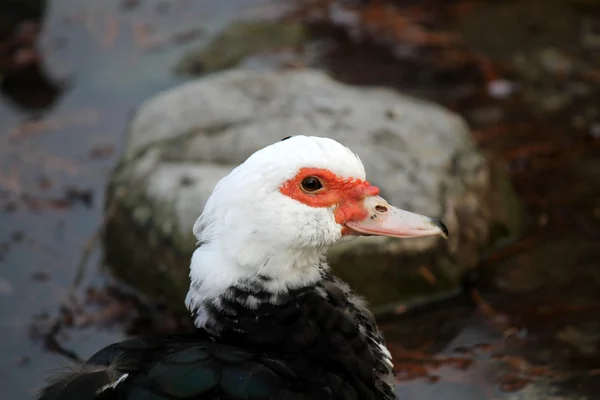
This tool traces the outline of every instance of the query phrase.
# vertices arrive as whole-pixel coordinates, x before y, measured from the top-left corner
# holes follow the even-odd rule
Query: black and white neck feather
[[[197,282],[192,283],[188,297],[188,305],[197,325],[223,340],[256,349],[261,348],[293,354],[309,354],[338,368],[344,369],[363,386],[363,396],[368,396],[371,382],[378,395],[362,398],[394,399],[394,378],[392,358],[373,316],[362,298],[351,290],[348,285],[331,274],[325,255],[321,254],[314,265],[304,265],[303,268],[314,268],[318,273],[318,278],[285,288],[282,282],[275,283],[273,278],[267,275],[259,274],[236,281],[214,297],[199,297],[197,290],[203,286]]]

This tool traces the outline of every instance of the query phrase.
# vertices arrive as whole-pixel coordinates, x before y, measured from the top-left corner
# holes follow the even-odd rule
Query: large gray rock
[[[384,305],[413,296],[454,289],[464,272],[478,261],[478,253],[489,245],[494,235],[516,233],[520,226],[520,208],[501,170],[479,153],[470,138],[468,127],[460,117],[438,106],[383,89],[351,87],[337,82],[318,71],[285,71],[234,70],[209,76],[165,92],[144,103],[131,120],[126,150],[122,161],[112,176],[108,201],[113,207],[105,238],[107,260],[117,275],[154,296],[163,296],[174,306],[180,305],[188,285],[189,258],[196,244],[190,230],[217,181],[256,150],[290,135],[316,135],[334,138],[356,151],[364,162],[369,180],[381,188],[383,196],[397,206],[444,220],[450,230],[450,239],[427,238],[403,240],[366,237],[331,250],[330,259],[335,272],[368,298],[373,305]]]

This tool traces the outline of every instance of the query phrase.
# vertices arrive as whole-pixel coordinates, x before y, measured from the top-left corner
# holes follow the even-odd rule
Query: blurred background
[[[382,290],[375,279],[360,291],[392,293],[392,298],[374,299],[396,364],[400,399],[595,399],[600,391],[600,1],[591,0],[180,0],[3,0],[0,12],[0,354],[0,398],[29,399],[64,359],[85,359],[101,347],[130,336],[171,332],[190,326],[181,307],[181,287],[176,285],[163,292],[165,266],[176,263],[182,272],[172,280],[185,287],[189,244],[179,245],[162,223],[162,238],[150,233],[159,224],[145,213],[153,211],[151,193],[121,198],[118,185],[127,186],[127,166],[136,150],[136,130],[151,130],[162,141],[184,126],[191,113],[176,113],[182,100],[163,98],[155,105],[144,103],[163,91],[198,80],[213,79],[238,68],[280,77],[274,85],[284,86],[288,75],[316,69],[360,92],[382,86],[409,97],[419,123],[437,124],[440,110],[420,100],[435,103],[466,121],[439,119],[437,146],[477,154],[487,194],[461,196],[461,207],[443,203],[444,219],[456,220],[459,227],[504,220],[500,234],[490,227],[461,232],[457,247],[469,250],[468,256],[447,250],[444,257],[407,259],[406,269],[412,274],[408,290]],[[204,101],[187,106],[214,109],[228,101],[228,92],[198,93]],[[417,147],[428,135],[405,135],[404,142]],[[166,115],[184,122],[161,125],[161,111],[172,108]],[[148,260],[138,257],[150,247],[165,249]],[[401,120],[390,96],[387,118]],[[192,178],[176,173],[182,187],[192,185]],[[295,133],[278,132],[264,144]],[[435,261],[459,258],[458,267]],[[219,135],[205,126],[199,136]],[[202,163],[224,164],[206,155]],[[239,149],[241,160],[254,148]],[[140,107],[146,113],[130,124]],[[416,200],[411,208],[422,212]]]

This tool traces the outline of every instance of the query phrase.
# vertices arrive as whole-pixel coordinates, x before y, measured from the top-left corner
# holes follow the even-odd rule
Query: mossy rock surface
[[[305,27],[301,23],[270,21],[239,21],[229,25],[207,43],[184,54],[175,67],[175,72],[179,75],[193,75],[214,72],[237,66],[246,58],[263,52],[276,51],[283,49],[303,45],[308,39],[308,34]]]

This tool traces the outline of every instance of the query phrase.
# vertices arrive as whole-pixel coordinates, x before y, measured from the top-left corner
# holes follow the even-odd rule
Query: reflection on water
[[[482,276],[469,294],[382,321],[397,364],[400,396],[407,399],[522,399],[577,398],[599,392],[600,327],[598,323],[600,242],[599,164],[594,126],[600,124],[598,76],[589,65],[599,65],[598,48],[580,48],[517,54],[503,47],[501,66],[452,48],[441,33],[425,37],[436,42],[438,49],[399,46],[393,58],[389,40],[356,42],[330,21],[312,22],[311,29],[321,45],[318,58],[308,62],[329,68],[339,79],[360,84],[384,84],[441,102],[464,115],[474,129],[474,137],[482,148],[495,151],[505,162],[530,215],[531,229],[524,239],[486,255]],[[181,328],[181,322],[125,293],[103,290],[114,285],[98,266],[102,256],[93,239],[102,222],[105,182],[122,149],[124,128],[131,111],[144,99],[181,81],[171,71],[183,51],[206,40],[237,15],[263,16],[281,8],[281,1],[198,1],[181,0],[81,2],[77,0],[13,2],[0,12],[0,41],[9,35],[19,44],[0,48],[0,269],[0,392],[5,399],[28,397],[61,359],[55,351],[73,351],[83,359],[102,346],[132,334],[155,332],[160,318],[163,330]],[[468,14],[476,2],[457,1],[428,24],[439,23],[441,31],[457,29],[469,40],[479,11],[493,24],[496,18],[506,24],[507,11],[497,4]],[[597,23],[593,13],[569,10],[576,27]],[[493,97],[488,88],[504,86],[521,91],[515,96]],[[485,48],[497,35],[487,39],[482,34],[473,42],[480,54],[497,48]],[[537,20],[532,30],[543,36],[554,26]],[[18,25],[24,17],[42,32],[36,41],[28,30],[33,25]],[[522,19],[537,13],[511,2]],[[407,14],[423,22],[424,11],[413,5]],[[18,3],[34,6],[14,15],[6,14]],[[78,329],[61,329],[49,336],[56,320]],[[555,67],[566,62],[575,73],[563,75]],[[512,57],[525,57],[525,71],[512,64]],[[503,35],[525,35],[522,30],[505,29]],[[60,312],[61,304],[70,304],[76,312]],[[512,47],[527,38],[511,37]],[[398,13],[384,21],[398,23]],[[552,19],[563,14],[552,7]],[[370,35],[396,32],[387,28]],[[585,36],[583,44],[593,43],[592,36]]]

